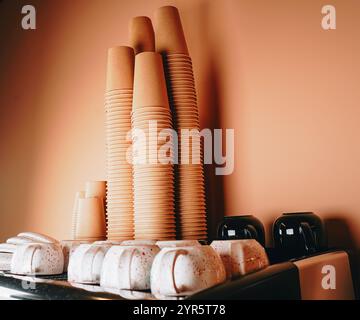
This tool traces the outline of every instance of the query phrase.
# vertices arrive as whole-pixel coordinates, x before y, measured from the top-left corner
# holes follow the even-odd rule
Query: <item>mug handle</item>
[[[92,276],[93,263],[96,253],[99,251],[100,247],[98,246],[89,246],[91,247],[87,249],[85,253],[84,258],[81,265],[81,272],[83,272],[84,268],[82,267],[86,266],[85,267],[86,272],[84,272],[84,276],[81,278],[85,278],[85,279],[90,281],[93,277]]]
[[[258,240],[258,233],[256,229],[253,225],[248,224],[245,229],[247,234],[249,235],[249,239],[253,239]]]
[[[316,249],[314,236],[310,226],[307,222],[301,222],[300,224],[304,241],[305,245],[305,248],[307,252],[311,253],[315,252]]]
[[[279,227],[279,231],[280,237],[279,235],[280,245],[283,246],[284,246],[284,242],[286,241],[284,241],[286,233],[286,229],[287,229],[285,225],[282,222]],[[281,234],[280,232],[281,230]]]
[[[170,265],[170,268],[164,268],[160,270],[160,283],[165,284],[165,283],[169,283],[172,285],[171,289],[173,293],[178,294],[179,292],[175,282],[175,277],[174,273],[175,265],[176,260],[179,255],[184,255],[188,254],[188,251],[183,249],[173,249],[175,250],[171,250],[164,253],[160,260],[160,266],[165,265]],[[171,281],[169,282],[168,280],[170,277]]]
[[[221,222],[218,226],[217,230],[217,234],[219,239],[225,239],[225,234],[224,236],[225,231],[224,233],[225,222]]]
[[[23,264],[25,267],[25,273],[32,274],[34,273],[32,262],[34,255],[37,249],[39,249],[42,247],[38,244],[28,244],[30,245],[26,245],[23,252],[24,256]]]
[[[131,278],[132,280],[131,271],[131,265],[135,252],[139,250],[136,248],[126,248],[126,246],[119,256],[118,265],[119,270],[123,268],[124,267],[125,268],[125,272],[120,276],[122,277],[126,277],[127,281],[126,282],[128,286],[129,287],[125,289],[132,289],[132,283]],[[120,290],[125,288],[120,288],[120,284],[119,286]]]

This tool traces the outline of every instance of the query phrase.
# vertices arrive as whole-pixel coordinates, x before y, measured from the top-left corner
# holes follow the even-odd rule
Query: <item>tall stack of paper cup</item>
[[[159,240],[176,239],[176,229],[174,207],[174,183],[173,164],[171,159],[173,148],[173,140],[166,129],[172,129],[172,119],[169,106],[161,55],[154,52],[144,52],[137,55],[135,61],[134,92],[132,118],[133,140],[133,162],[134,204],[135,232],[135,239],[155,239]],[[165,155],[161,152],[165,150]],[[169,163],[165,163],[168,158]]]
[[[153,27],[150,18],[143,16],[138,17],[134,17],[130,22],[129,27],[129,33],[130,45],[134,48],[135,54],[143,52],[155,52],[155,39]]]
[[[170,6],[166,6],[158,9],[155,14],[155,20],[154,25],[155,29],[156,51],[163,55],[168,91],[174,119],[174,125],[180,138],[182,129],[200,129],[195,86],[192,65],[192,61],[189,55],[178,10],[174,7]],[[207,235],[204,178],[203,173],[202,154],[200,144],[195,146],[191,152],[193,143],[189,144],[190,149],[188,149],[184,139],[179,138],[179,166],[177,166],[177,183],[176,198],[178,218],[178,230],[180,239],[206,239]],[[190,157],[190,164],[184,164],[186,157]],[[200,161],[192,161],[198,157]]]
[[[127,135],[131,129],[131,115],[133,96],[134,52],[132,48],[123,46],[110,48],[108,52],[107,79],[105,98],[106,124],[107,179],[107,237],[111,240],[118,240],[133,239],[134,235],[133,204],[132,167],[129,157],[129,152],[131,155],[131,138],[127,140]]]

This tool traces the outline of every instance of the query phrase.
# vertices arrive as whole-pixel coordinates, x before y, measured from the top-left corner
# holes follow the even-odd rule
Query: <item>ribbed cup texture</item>
[[[133,96],[134,53],[132,48],[124,47],[117,47],[109,50],[107,76],[107,89],[105,95],[105,108],[106,118],[105,122],[106,138],[107,192],[106,196],[107,200],[107,238],[110,240],[128,240],[134,238],[133,188],[132,177],[132,172],[131,157],[127,156],[131,153],[131,115]],[[129,133],[129,139],[126,138]]]
[[[134,199],[135,239],[173,240],[176,236],[176,230],[174,196],[174,176],[172,160],[173,144],[172,136],[167,134],[172,127],[172,118],[168,103],[162,60],[158,53],[141,53],[136,56],[134,86],[134,100],[132,116],[133,142],[133,158],[134,162],[133,169]],[[167,159],[170,163],[165,163]]]
[[[167,84],[174,121],[174,127],[176,128],[179,138],[179,165],[176,166],[176,186],[177,222],[179,239],[207,239],[207,233],[205,195],[205,190],[203,168],[203,155],[199,132],[200,131],[199,118],[196,93],[191,59],[188,55],[182,54],[169,54],[164,55]],[[186,129],[192,134],[190,139],[182,135]]]

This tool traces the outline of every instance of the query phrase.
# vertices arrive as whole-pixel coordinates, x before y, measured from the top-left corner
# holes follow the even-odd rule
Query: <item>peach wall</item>
[[[235,171],[230,177],[214,177],[213,168],[207,168],[207,194],[211,231],[224,213],[228,215],[251,213],[261,219],[269,232],[272,221],[284,211],[311,210],[327,219],[332,232],[331,243],[360,245],[360,146],[356,138],[360,136],[359,78],[360,74],[360,3],[356,0],[327,1],[311,0],[227,0],[167,1],[153,0],[101,0],[17,1],[5,0],[0,3],[1,38],[0,61],[0,164],[1,171],[0,234],[1,240],[22,230],[41,231],[59,238],[69,238],[74,193],[81,188],[86,180],[105,179],[105,160],[103,98],[105,79],[106,49],[112,45],[127,44],[127,27],[129,19],[136,15],[151,15],[158,6],[172,4],[179,7],[196,73],[202,127],[235,129]],[[33,4],[37,7],[38,28],[35,32],[20,29],[21,4]],[[321,6],[330,3],[337,7],[337,31],[321,30]]]

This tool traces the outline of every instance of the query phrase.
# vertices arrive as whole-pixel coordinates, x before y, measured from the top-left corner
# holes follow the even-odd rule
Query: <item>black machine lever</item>
[[[314,253],[316,250],[316,243],[314,235],[309,223],[305,222],[301,222],[300,225],[300,230],[299,230],[302,235],[304,240],[305,250],[310,253]]]

